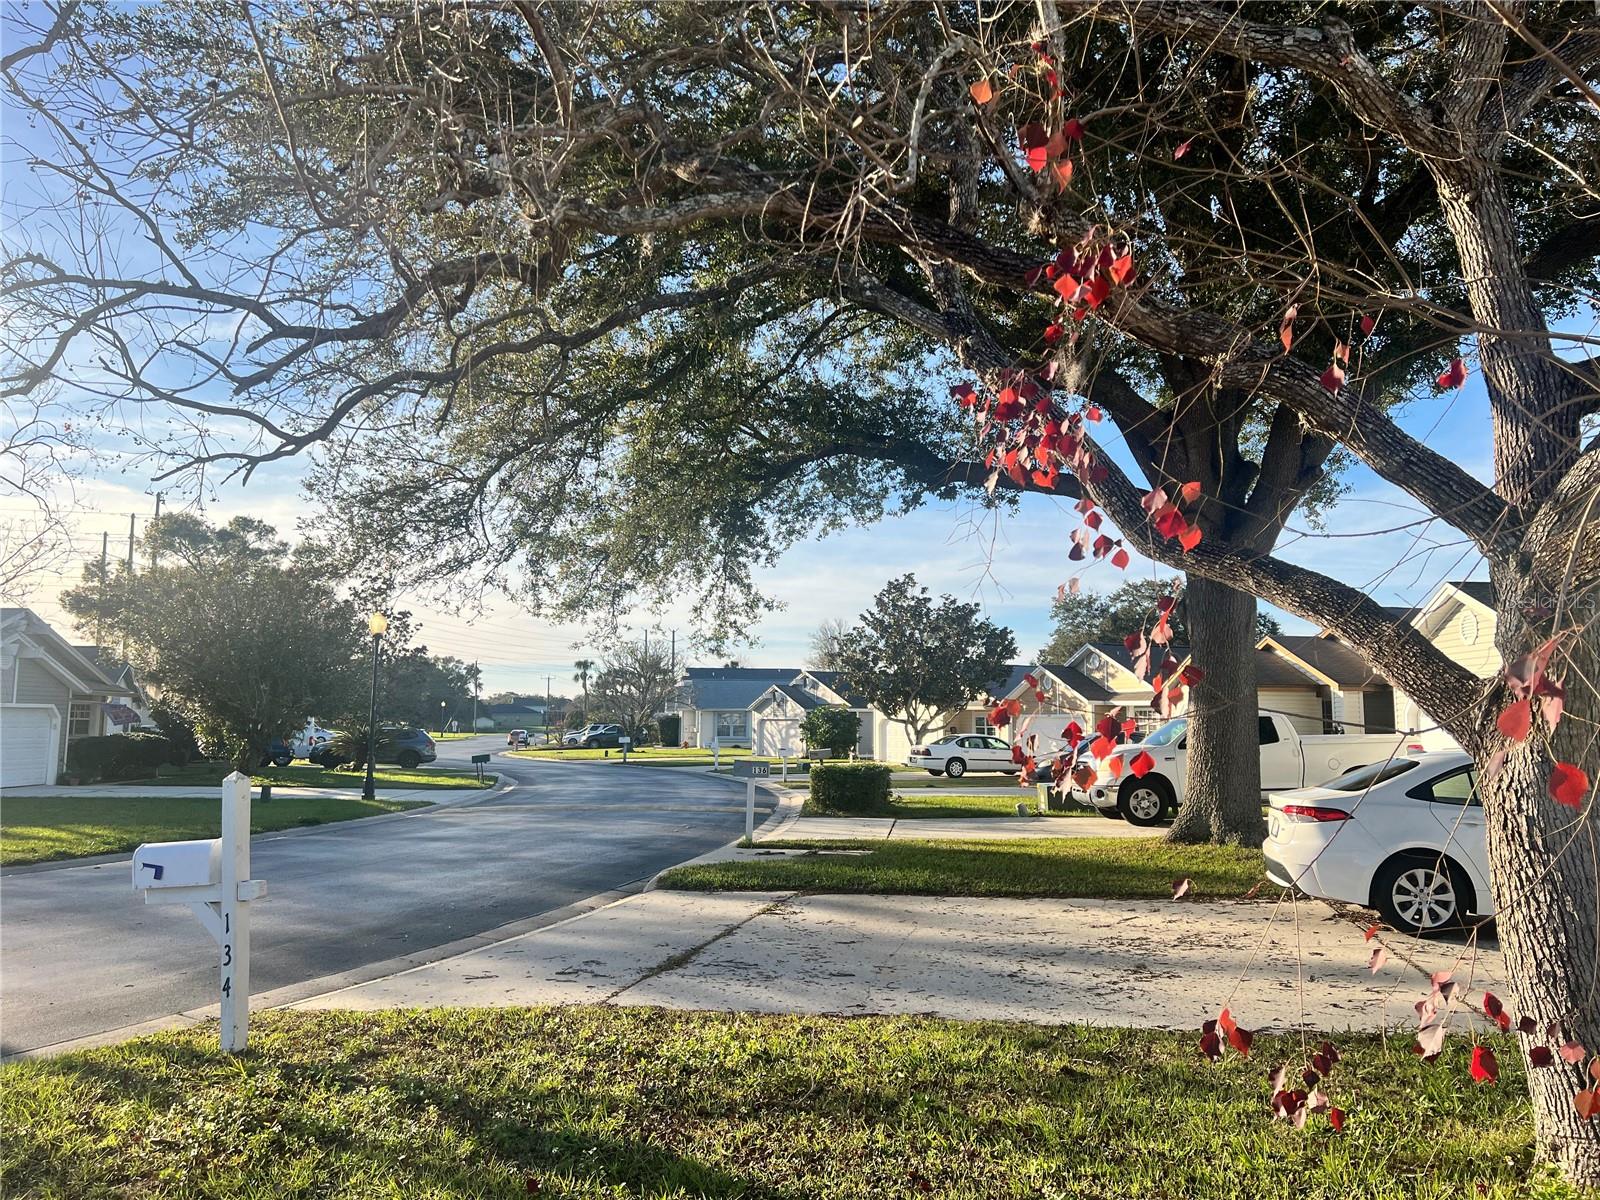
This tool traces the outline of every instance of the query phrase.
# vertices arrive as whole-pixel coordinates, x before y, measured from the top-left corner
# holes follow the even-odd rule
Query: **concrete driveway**
[[[254,838],[252,874],[269,882],[270,896],[255,908],[253,990],[283,999],[408,966],[493,930],[530,928],[597,894],[641,886],[655,872],[736,838],[743,833],[744,788],[693,770],[640,768],[621,775],[604,765],[523,762],[496,755],[493,766],[506,786],[465,802],[388,817]],[[0,1051],[10,1054],[164,1018],[216,1002],[216,950],[193,916],[180,906],[144,906],[132,895],[127,861],[0,877]],[[505,745],[502,736],[441,744],[445,763]]]

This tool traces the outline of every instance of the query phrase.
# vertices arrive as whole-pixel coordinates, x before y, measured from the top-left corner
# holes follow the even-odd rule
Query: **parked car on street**
[[[508,747],[515,749],[526,748],[529,744],[529,732],[525,729],[514,729],[509,732],[508,739]]]
[[[620,746],[620,739],[623,735],[622,726],[615,724],[589,724],[578,730],[568,734],[562,740],[563,746],[574,746],[580,748],[614,748]]]
[[[1141,826],[1152,826],[1175,813],[1185,788],[1187,773],[1187,717],[1176,717],[1151,732],[1142,742],[1121,745],[1098,764],[1096,780],[1086,787],[1073,787],[1071,795],[1078,803]],[[1261,787],[1263,795],[1274,789],[1296,788],[1330,779],[1359,766],[1387,761],[1406,749],[1403,735],[1395,733],[1371,734],[1303,735],[1281,713],[1258,713]],[[1140,778],[1127,767],[1139,753],[1149,753],[1155,765]],[[1120,773],[1109,766],[1112,757],[1124,759]]]
[[[1468,755],[1460,751],[1434,751],[1375,763],[1314,787],[1270,793],[1269,834],[1263,845],[1268,877],[1280,886],[1295,886],[1310,895],[1376,908],[1388,923],[1407,933],[1424,934],[1461,925],[1471,915],[1487,918],[1494,914],[1487,859],[1483,808],[1476,792],[1476,771]]]
[[[434,741],[425,731],[409,726],[379,727],[373,749],[373,763],[393,763],[409,770],[437,758]],[[334,767],[361,760],[365,747],[356,745],[352,734],[342,734],[314,749],[309,757],[312,763],[325,767]]]
[[[264,767],[270,764],[279,768],[289,766],[295,757],[293,750],[288,742],[281,738],[273,738],[259,766]]]
[[[947,775],[952,778],[959,778],[971,771],[1019,774],[1023,768],[1013,760],[1011,744],[1004,739],[992,735],[972,734],[956,734],[947,736],[911,749],[907,761],[910,766],[926,770],[933,775]]]

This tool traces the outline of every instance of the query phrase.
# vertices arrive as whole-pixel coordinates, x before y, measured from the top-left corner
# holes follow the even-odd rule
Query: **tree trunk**
[[[1260,805],[1260,770],[1255,669],[1256,597],[1214,581],[1191,575],[1184,593],[1193,662],[1206,674],[1190,691],[1187,739],[1187,785],[1167,840],[1178,842],[1209,842],[1259,846],[1266,835]]]
[[[1551,766],[1558,761],[1576,764],[1593,780],[1600,779],[1600,754],[1593,732],[1600,719],[1600,627],[1573,616],[1587,617],[1587,610],[1568,608],[1558,623],[1572,632],[1561,638],[1549,671],[1566,684],[1565,712],[1551,735],[1536,722],[1533,734],[1510,752],[1502,769],[1491,777],[1486,762],[1507,743],[1492,726],[1493,715],[1510,700],[1503,694],[1489,708],[1486,731],[1477,748],[1497,930],[1509,984],[1508,1006],[1513,1019],[1532,1016],[1537,1031],[1519,1040],[1525,1060],[1533,1046],[1556,1048],[1564,1039],[1583,1044],[1590,1056],[1573,1065],[1556,1056],[1554,1065],[1527,1069],[1538,1153],[1561,1167],[1578,1186],[1600,1187],[1600,1120],[1582,1120],[1575,1107],[1575,1092],[1600,1085],[1587,1073],[1600,1047],[1600,872],[1596,852],[1597,800],[1591,789],[1579,811],[1557,805],[1548,793]],[[1526,574],[1495,571],[1499,617],[1496,643],[1508,662],[1538,646],[1551,632],[1549,618],[1527,621],[1520,616],[1549,604],[1572,543],[1557,535],[1546,543]],[[1596,563],[1591,535],[1576,518],[1568,536],[1579,538],[1574,585],[1584,603],[1594,596]]]

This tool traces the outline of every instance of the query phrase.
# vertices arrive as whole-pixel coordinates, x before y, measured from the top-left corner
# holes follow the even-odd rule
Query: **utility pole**
[[[108,533],[102,532],[102,550],[100,567],[99,599],[97,604],[96,627],[96,645],[97,653],[103,648],[102,629],[105,606],[105,589],[108,570]]]
[[[547,739],[550,731],[551,715],[551,677],[547,674],[547,686],[546,705],[544,717],[545,725],[545,731]]]
[[[670,644],[669,673],[675,682],[676,678],[675,655],[675,637],[676,633],[675,629],[669,632],[671,637]]]
[[[127,561],[127,569],[131,575],[134,564],[134,549],[136,522],[136,514],[130,512],[130,522],[128,538]]]
[[[473,665],[474,670],[473,677],[473,700],[471,732],[476,734],[476,723],[478,715],[478,696],[480,685],[479,665],[476,659]]]
[[[158,492],[155,497],[155,506],[154,519],[159,520],[161,513],[163,498],[163,493]],[[151,552],[151,567],[158,565],[158,550],[152,545]]]

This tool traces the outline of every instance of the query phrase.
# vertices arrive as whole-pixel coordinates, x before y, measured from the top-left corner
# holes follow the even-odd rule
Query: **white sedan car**
[[[926,770],[931,774],[958,778],[971,771],[1000,772],[1019,774],[1023,768],[1013,760],[1011,743],[989,734],[947,735],[922,747],[912,747],[908,759],[909,765]]]
[[[1268,877],[1281,886],[1296,886],[1309,895],[1373,907],[1395,928],[1410,933],[1426,933],[1463,924],[1468,915],[1493,916],[1485,842],[1484,813],[1476,792],[1476,773],[1469,756],[1457,750],[1415,754],[1357,769],[1319,786],[1269,794],[1269,835],[1263,846]]]

